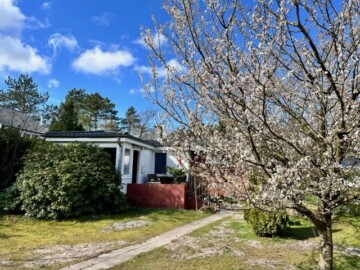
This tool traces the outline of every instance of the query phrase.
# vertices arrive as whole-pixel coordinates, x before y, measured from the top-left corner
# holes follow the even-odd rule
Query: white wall
[[[179,156],[172,155],[171,153],[167,153],[167,167],[179,168],[188,168],[187,164],[184,159]],[[181,159],[181,165],[179,162]]]
[[[148,179],[147,180],[147,176],[148,174],[152,174],[154,173],[155,165],[155,154],[153,150],[149,150],[143,149],[141,152],[140,157],[139,166],[138,183],[146,183]]]
[[[134,155],[134,150],[139,152],[138,166],[137,177],[137,183],[147,183],[147,174],[153,174],[155,171],[155,151],[150,145],[149,149],[145,144],[139,143],[135,141],[120,141],[116,138],[50,138],[46,138],[47,141],[52,141],[56,143],[66,144],[71,142],[78,141],[82,141],[96,145],[101,148],[116,148],[117,152],[116,158],[116,162],[115,166],[117,171],[121,174],[122,180],[122,191],[126,194],[126,188],[127,184],[132,183],[133,157]],[[178,156],[174,156],[167,152],[166,166],[168,167],[183,168],[179,164]],[[129,173],[124,176],[124,161],[125,149],[130,149],[130,156]],[[158,152],[166,153],[165,149],[158,149]]]
[[[133,149],[132,145],[127,143],[123,143],[122,145],[121,152],[122,161],[121,162],[121,171],[122,185],[122,189],[121,189],[125,194],[126,192],[126,190],[127,184],[132,183],[132,173]],[[129,149],[130,151],[130,161],[129,174],[124,174],[124,161],[125,149]]]

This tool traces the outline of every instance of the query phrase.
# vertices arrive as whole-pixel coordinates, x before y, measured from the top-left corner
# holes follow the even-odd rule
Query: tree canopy
[[[120,123],[121,125],[121,129],[123,132],[127,132],[130,134],[136,129],[139,127],[140,122],[140,118],[137,111],[136,110],[132,105],[131,107],[129,107],[125,114],[125,117],[121,119]]]
[[[254,1],[250,6],[242,5],[241,1],[213,0],[194,1],[190,0],[168,0],[164,6],[172,21],[163,26],[155,21],[157,36],[149,29],[143,30],[143,38],[151,50],[149,56],[152,73],[150,80],[143,76],[144,86],[150,99],[164,110],[162,127],[169,131],[176,129],[184,131],[165,134],[164,142],[171,146],[172,150],[186,153],[189,148],[206,156],[206,167],[202,172],[202,176],[216,175],[213,185],[222,181],[224,163],[235,174],[240,175],[247,171],[257,170],[264,176],[261,182],[255,193],[248,193],[251,202],[262,208],[291,208],[310,219],[321,235],[319,269],[332,269],[333,255],[332,230],[332,214],[338,206],[359,200],[360,178],[359,166],[347,160],[360,160],[360,107],[359,103],[360,87],[360,2],[345,0],[340,3],[329,0],[314,0]],[[319,200],[317,209],[310,209],[305,202],[310,195]],[[160,47],[158,40],[159,35],[166,37],[169,44]],[[165,77],[158,71],[163,68],[167,71]],[[239,187],[247,187],[244,183],[238,182]],[[215,128],[220,122],[222,128]],[[189,136],[179,136],[186,132]]]
[[[132,135],[138,136],[140,139],[145,137],[149,139],[153,139],[155,137],[154,134],[155,133],[153,128],[151,125],[154,119],[157,112],[153,108],[148,108],[143,111],[139,112],[132,106],[128,108],[125,114],[125,117],[120,119],[120,130],[123,132],[127,132]]]
[[[150,133],[153,133],[153,127],[151,127],[151,124],[155,117],[157,112],[153,109],[149,108],[140,113],[139,116],[139,123],[138,127],[139,131],[139,137],[142,138],[145,136],[149,137],[154,136]]]
[[[117,112],[115,109],[115,104],[113,103],[107,98],[102,97],[99,93],[87,94],[84,89],[72,89],[67,94],[64,102],[60,104],[60,107],[58,111],[53,117],[52,123],[49,129],[53,131],[88,130],[96,130],[100,128],[111,130],[118,130],[118,121]]]
[[[50,132],[51,131],[80,131],[84,130],[83,126],[79,123],[78,114],[73,100],[70,99],[61,104],[58,112],[57,115],[56,119],[54,118],[49,127]]]
[[[0,90],[0,106],[28,114],[30,116],[39,115],[43,107],[47,101],[49,96],[48,93],[40,94],[38,91],[38,87],[37,85],[30,76],[21,74],[18,79],[16,79],[9,77],[4,81],[7,86],[7,90]]]

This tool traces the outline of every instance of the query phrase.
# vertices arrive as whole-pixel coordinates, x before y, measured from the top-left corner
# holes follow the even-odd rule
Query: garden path
[[[80,270],[87,269],[91,270],[102,269],[108,269],[124,262],[131,259],[136,256],[142,253],[147,252],[170,243],[170,242],[187,234],[195,230],[214,222],[230,216],[234,213],[230,211],[220,211],[220,212],[202,219],[194,221],[161,234],[155,237],[151,238],[144,242],[139,244],[133,245],[104,254],[86,261],[81,262],[64,268],[61,270]]]

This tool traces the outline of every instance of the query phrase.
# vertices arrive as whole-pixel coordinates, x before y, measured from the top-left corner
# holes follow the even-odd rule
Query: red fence
[[[127,199],[130,205],[139,207],[156,208],[163,208],[182,209],[186,209],[186,186],[182,184],[127,184]]]
[[[201,200],[197,198],[196,199],[194,194],[187,194],[186,197],[186,209],[191,210],[195,210],[202,209],[205,205],[205,203]]]

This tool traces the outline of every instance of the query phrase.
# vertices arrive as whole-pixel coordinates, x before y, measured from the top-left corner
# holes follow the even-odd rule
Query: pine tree
[[[38,87],[31,77],[27,75],[20,75],[19,79],[16,79],[9,77],[4,81],[8,88],[5,90],[0,90],[0,106],[17,111],[28,114],[30,116],[34,116],[38,115],[41,111],[41,109],[47,101],[49,97],[48,93],[40,94],[38,91]]]
[[[53,118],[53,120],[49,128],[50,131],[80,131],[84,130],[83,126],[79,123],[78,118],[78,114],[74,103],[71,99],[66,101],[60,105],[59,111],[57,119]]]
[[[139,127],[140,122],[140,118],[137,112],[133,106],[131,106],[127,111],[124,118],[120,120],[121,130],[124,132],[128,132],[129,134]]]

